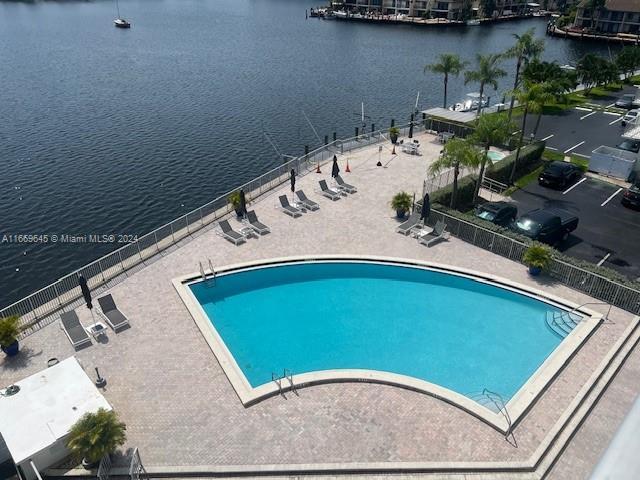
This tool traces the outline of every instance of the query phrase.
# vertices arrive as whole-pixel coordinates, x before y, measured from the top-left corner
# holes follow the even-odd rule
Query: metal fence
[[[606,278],[598,274],[578,267],[557,259],[553,259],[548,272],[550,276],[571,288],[585,293],[590,296],[635,314],[640,314],[640,290],[632,288]],[[516,240],[437,210],[433,209],[429,219],[430,223],[435,224],[436,221],[441,220],[447,225],[447,230],[453,235],[471,244],[520,263],[528,246]]]
[[[63,277],[52,284],[0,310],[0,318],[16,315],[20,317],[20,326],[23,330],[23,335],[27,335],[40,325],[48,323],[58,311],[74,305],[82,296],[78,281],[78,275],[84,276],[90,289],[98,291],[108,288],[124,278],[133,269],[162,253],[203,228],[231,213],[233,209],[228,200],[229,194],[243,188],[248,200],[254,200],[289,181],[291,168],[295,169],[299,176],[308,174],[332,159],[334,154],[343,154],[355,149],[387,140],[385,129],[346,139],[338,139],[300,157],[293,159],[222,195],[194,210],[164,225],[141,237],[136,241],[120,248]],[[411,124],[398,127],[401,135],[409,135]],[[413,133],[424,130],[424,126],[419,122],[413,122]]]

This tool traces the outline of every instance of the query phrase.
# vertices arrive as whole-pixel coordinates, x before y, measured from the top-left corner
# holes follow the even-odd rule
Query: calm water
[[[546,21],[539,19],[479,28],[427,29],[306,20],[303,11],[318,1],[294,0],[123,0],[121,13],[134,24],[129,32],[113,28],[115,9],[113,2],[20,4],[0,2],[0,47],[3,65],[0,72],[0,240],[3,234],[143,234],[278,164],[279,160],[263,135],[268,131],[283,153],[296,154],[319,143],[302,115],[304,110],[322,137],[335,131],[341,136],[352,136],[362,100],[374,123],[387,126],[391,118],[406,122],[419,90],[422,108],[441,102],[441,78],[423,74],[423,66],[442,52],[454,51],[469,59],[476,52],[498,52],[512,43],[511,35],[534,26],[542,36]],[[4,244],[0,244],[0,306],[6,305],[111,250],[118,245]],[[572,62],[593,46],[548,38],[545,59]],[[461,80],[450,85],[451,102],[477,86],[464,86]],[[507,90],[510,80],[505,78],[499,91]]]
[[[470,395],[487,388],[500,394],[507,401],[522,386],[561,341],[545,325],[546,312],[559,310],[542,302],[504,289],[452,275],[412,268],[372,264],[335,263],[331,264],[307,264],[255,270],[219,277],[214,289],[198,282],[191,288],[251,385],[255,387],[271,381],[271,373],[281,374],[285,368],[297,373],[334,369],[371,369],[408,375],[441,385],[464,395]]]

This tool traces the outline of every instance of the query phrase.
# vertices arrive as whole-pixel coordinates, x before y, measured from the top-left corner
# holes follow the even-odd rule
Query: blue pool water
[[[561,341],[545,325],[546,311],[559,311],[556,307],[518,293],[458,276],[424,269],[385,264],[340,262],[291,264],[239,272],[218,277],[213,287],[198,282],[190,287],[251,385],[255,387],[270,381],[272,372],[281,373],[285,367],[296,374],[327,369],[371,369],[407,375],[431,382],[468,396],[487,388],[501,394],[505,401],[513,396]]]

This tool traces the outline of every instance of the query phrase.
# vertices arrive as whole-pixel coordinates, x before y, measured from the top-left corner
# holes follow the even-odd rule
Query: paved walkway
[[[346,181],[359,187],[358,193],[334,202],[315,193],[318,179],[328,179],[329,169],[299,178],[298,184],[321,205],[321,209],[293,220],[275,208],[278,195],[288,193],[288,185],[250,205],[273,233],[237,247],[217,236],[211,228],[200,232],[177,248],[145,266],[111,289],[115,300],[131,320],[131,328],[75,354],[89,373],[96,365],[108,381],[104,394],[127,425],[128,447],[138,446],[146,466],[235,465],[341,462],[438,461],[503,461],[527,459],[630,321],[632,316],[615,308],[612,314],[615,324],[601,326],[515,430],[519,448],[514,448],[495,430],[457,408],[429,396],[389,386],[356,383],[323,385],[300,390],[299,396],[275,397],[244,409],[169,280],[198,270],[198,262],[210,258],[215,265],[302,254],[365,254],[403,257],[448,264],[496,274],[582,304],[588,297],[543,278],[537,281],[528,276],[524,267],[453,238],[429,249],[395,232],[397,222],[388,202],[399,189],[420,196],[424,172],[441,148],[432,136],[421,134],[422,156],[391,155],[386,146],[380,155],[376,145],[348,155],[352,174],[344,174]],[[609,414],[621,418],[640,388],[633,376],[624,372],[637,366],[637,355],[616,380],[616,398],[604,395],[599,408],[588,419],[575,441],[597,441],[596,449],[569,448],[556,468],[563,473],[576,465],[587,472],[613,431],[597,427]],[[0,385],[5,385],[43,369],[51,356],[63,359],[75,353],[57,324],[51,324],[22,341],[22,354],[13,360],[0,359]],[[85,325],[91,321],[88,309],[76,309]],[[341,157],[340,166],[344,170],[346,158]],[[379,157],[384,167],[375,167]]]

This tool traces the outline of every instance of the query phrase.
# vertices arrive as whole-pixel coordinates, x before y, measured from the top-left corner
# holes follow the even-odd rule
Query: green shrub
[[[457,203],[458,208],[462,210],[468,210],[472,205],[474,192],[477,176],[475,175],[469,175],[458,180]],[[453,185],[448,185],[430,194],[430,199],[432,203],[438,203],[444,205],[450,205],[450,201],[453,189]]]
[[[545,142],[535,142],[535,143],[522,147],[520,153],[520,157],[517,165],[515,179],[525,175],[538,168],[542,163],[542,155],[545,149]],[[509,179],[513,163],[517,154],[513,152],[491,166],[490,166],[487,173],[487,177],[503,183],[509,183]]]
[[[70,451],[77,454],[90,463],[97,463],[105,455],[113,453],[117,448],[125,443],[126,439],[126,425],[119,421],[115,412],[100,408],[96,413],[87,413],[80,418],[71,428],[67,441],[67,445]]]
[[[0,346],[7,347],[15,342],[20,332],[19,321],[19,316],[11,316],[4,318],[0,318]]]
[[[526,266],[539,268],[543,270],[547,270],[552,260],[552,252],[551,248],[543,244],[535,242],[528,247],[523,256],[522,261]]]
[[[406,192],[403,191],[398,193],[392,198],[391,202],[391,206],[394,210],[404,212],[410,211],[413,203],[412,196]]]

